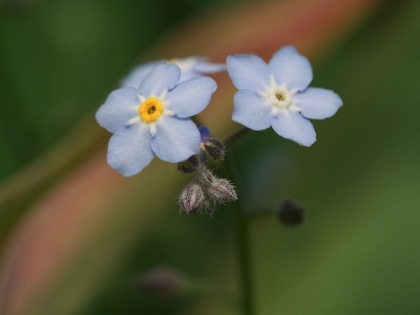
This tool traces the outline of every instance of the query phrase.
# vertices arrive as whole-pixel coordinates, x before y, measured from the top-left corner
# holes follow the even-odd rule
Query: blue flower
[[[230,56],[227,59],[227,70],[235,86],[239,90],[234,97],[234,108],[232,119],[253,130],[263,130],[272,126],[276,133],[283,137],[294,141],[304,146],[311,146],[316,140],[316,133],[309,119],[323,119],[333,116],[342,104],[341,98],[332,91],[320,88],[308,88],[313,76],[311,66],[308,60],[299,54],[293,46],[286,46],[275,53],[268,65],[259,57],[251,54]]]
[[[200,133],[197,126],[188,118],[201,112],[208,104],[217,86],[214,80],[208,77],[196,77],[178,84],[182,72],[176,64],[157,64],[147,75],[137,89],[130,87],[117,89],[110,94],[105,102],[96,113],[96,118],[99,124],[113,134],[109,142],[107,159],[110,166],[125,176],[135,175],[150,163],[155,155],[165,161],[175,163],[183,161],[200,152]]]
[[[137,88],[143,80],[153,67],[159,63],[168,63],[166,64],[175,63],[181,70],[181,75],[179,83],[190,79],[194,77],[203,76],[204,74],[208,74],[220,72],[226,70],[226,64],[208,62],[206,57],[185,57],[187,58],[165,60],[155,61],[146,63],[138,66],[133,69],[128,75],[128,76],[121,81],[121,87],[133,87]]]

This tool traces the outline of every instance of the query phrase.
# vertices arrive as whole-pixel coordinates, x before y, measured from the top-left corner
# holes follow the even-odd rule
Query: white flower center
[[[269,87],[266,91],[268,98],[268,100],[271,105],[280,109],[286,109],[292,105],[293,104],[293,100],[292,95],[285,87],[281,86],[277,86],[273,87]]]
[[[266,99],[267,103],[272,106],[272,115],[276,116],[280,110],[290,110],[298,113],[299,109],[294,104],[294,100],[293,96],[297,91],[292,90],[288,90],[284,85],[278,85],[275,80],[274,76],[271,76],[270,81],[270,85],[266,87],[265,91],[259,91],[258,94]]]

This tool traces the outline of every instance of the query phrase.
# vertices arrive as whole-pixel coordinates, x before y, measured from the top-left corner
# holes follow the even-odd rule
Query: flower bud
[[[225,147],[223,143],[219,140],[214,138],[207,138],[205,142],[203,144],[204,149],[206,152],[211,158],[212,159],[216,161],[220,161],[223,160],[225,153]]]
[[[206,167],[204,166],[202,166],[197,169],[196,178],[196,179],[201,186],[202,186],[205,191],[209,185],[210,186],[213,182],[213,181],[217,179],[213,173]]]
[[[211,137],[211,133],[209,129],[205,126],[200,126],[198,129],[200,133],[200,139],[201,143],[204,143],[207,139]]]
[[[234,201],[238,199],[236,192],[233,186],[228,180],[216,178],[211,184],[208,188],[206,192],[211,198],[217,201],[222,203]]]
[[[290,199],[285,199],[282,203],[277,211],[277,216],[281,223],[287,226],[295,226],[300,224],[303,223],[304,219],[304,211],[303,207],[298,204],[294,201]]]
[[[203,205],[203,203],[205,199],[204,193],[202,189],[199,184],[195,182],[191,182],[185,187],[184,188],[179,197],[179,203],[180,207],[186,212],[189,213],[193,213],[200,209]]]
[[[197,155],[193,155],[187,160],[179,163],[178,166],[178,170],[185,174],[189,174],[194,172],[198,167],[200,165],[200,161]]]
[[[159,299],[166,299],[170,298],[175,297],[181,293],[185,287],[187,282],[184,276],[178,271],[174,269],[167,267],[158,267],[146,272],[139,276],[136,280],[136,286],[144,293],[149,295],[154,298]]]
[[[200,210],[201,213],[207,215],[211,216],[213,215],[215,211],[216,205],[215,201],[210,200],[206,199],[203,203],[202,207]]]

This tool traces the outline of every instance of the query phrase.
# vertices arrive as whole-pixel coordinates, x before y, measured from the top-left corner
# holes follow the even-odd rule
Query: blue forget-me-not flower
[[[234,108],[232,119],[253,130],[263,130],[272,126],[276,133],[283,137],[294,141],[304,146],[311,146],[316,140],[316,133],[309,119],[324,119],[333,116],[342,104],[341,98],[331,90],[319,88],[307,88],[313,77],[311,65],[307,59],[298,53],[294,47],[286,46],[276,52],[268,64],[256,55],[246,54],[231,56],[227,57],[227,70],[235,86],[239,90],[234,96]]]
[[[121,86],[126,87],[133,87],[137,88],[145,77],[150,72],[153,67],[159,63],[168,63],[166,64],[175,63],[181,70],[181,76],[179,80],[179,83],[190,79],[194,77],[202,76],[206,74],[221,72],[226,70],[226,65],[221,63],[214,63],[208,62],[206,57],[187,57],[183,58],[178,58],[167,60],[162,60],[149,62],[138,66],[133,69],[121,82]]]
[[[215,81],[208,77],[196,77],[180,83],[181,71],[177,64],[156,64],[141,82],[138,88],[126,87],[113,91],[96,113],[96,118],[99,124],[113,134],[109,142],[107,159],[110,166],[125,176],[132,176],[139,172],[151,162],[155,155],[165,161],[175,163],[183,161],[200,152],[200,133],[197,126],[188,118],[201,112],[208,104],[217,86]]]

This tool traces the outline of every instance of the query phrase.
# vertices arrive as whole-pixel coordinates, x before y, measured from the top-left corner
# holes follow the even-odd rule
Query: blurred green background
[[[156,162],[134,179],[122,179],[105,169],[111,175],[96,175],[96,163],[105,159],[105,145],[109,135],[97,126],[93,116],[96,109],[118,82],[159,37],[174,29],[185,19],[192,17],[193,25],[204,15],[208,28],[216,27],[218,12],[235,12],[244,6],[258,6],[258,2],[220,1],[121,1],[101,0],[69,1],[3,0],[0,4],[0,212],[2,262],[0,290],[0,314],[79,314],[237,314],[235,310],[213,298],[198,296],[159,302],[142,295],[134,285],[137,275],[156,265],[171,265],[194,277],[208,277],[233,290],[237,289],[233,223],[229,206],[220,207],[213,218],[179,215],[174,196],[188,179],[180,177],[171,165]],[[420,206],[419,124],[420,108],[416,92],[420,67],[420,1],[377,1],[371,8],[354,13],[351,31],[347,30],[330,42],[313,43],[314,86],[332,89],[342,97],[344,105],[333,119],[313,122],[319,139],[312,148],[302,148],[277,136],[272,130],[249,134],[231,149],[240,172],[236,182],[242,202],[247,211],[257,211],[260,207],[278,204],[282,198],[293,197],[305,206],[307,217],[303,227],[292,229],[281,226],[273,217],[259,218],[251,226],[252,259],[258,314],[312,315],[317,314],[420,314],[420,262],[419,242]],[[329,0],[316,0],[321,9],[328,10]],[[310,10],[303,0],[296,10]],[[219,85],[230,84],[225,77],[219,77]],[[76,218],[66,221],[69,211],[74,211]],[[36,273],[48,274],[51,266],[50,276],[38,279]],[[232,88],[223,100],[232,101]],[[165,50],[165,36],[157,49]],[[49,257],[60,256],[49,265]],[[76,239],[77,246],[66,245]]]

